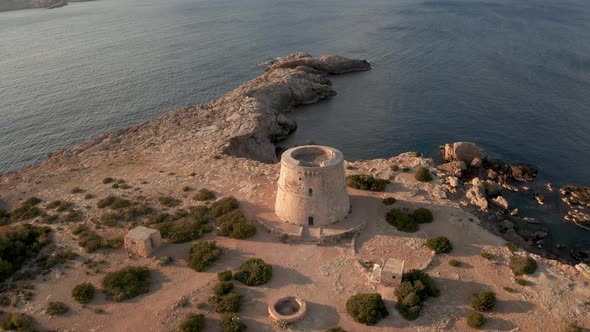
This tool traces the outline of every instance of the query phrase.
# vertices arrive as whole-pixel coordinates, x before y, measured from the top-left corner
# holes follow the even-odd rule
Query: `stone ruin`
[[[126,235],[124,239],[124,245],[129,254],[133,254],[138,255],[144,257],[149,257],[154,251],[160,247],[162,241],[160,231],[156,229],[153,229],[142,226],[138,226],[129,231]]]

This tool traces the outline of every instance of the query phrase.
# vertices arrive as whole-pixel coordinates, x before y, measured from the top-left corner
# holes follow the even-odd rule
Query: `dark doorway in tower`
[[[310,187],[308,190],[308,196],[310,196],[311,197],[313,193],[313,191]]]
[[[314,224],[314,218],[310,216],[309,218],[308,216],[308,226],[313,226]]]

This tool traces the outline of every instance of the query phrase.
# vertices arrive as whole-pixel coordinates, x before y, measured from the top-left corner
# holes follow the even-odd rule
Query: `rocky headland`
[[[327,76],[372,69],[368,62],[331,55],[315,57],[300,52],[269,62],[263,74],[208,104],[182,108],[135,126],[106,133],[68,149],[50,154],[41,164],[0,175],[0,209],[7,209],[0,216],[10,227],[24,223],[49,227],[56,246],[74,251],[80,258],[32,279],[33,290],[13,289],[9,299],[19,311],[34,317],[36,324],[50,329],[75,331],[148,330],[175,331],[183,316],[196,311],[206,313],[210,324],[216,314],[207,302],[212,284],[217,281],[216,272],[237,268],[246,257],[258,256],[273,265],[273,278],[268,286],[251,288],[236,286],[249,302],[240,313],[253,331],[274,330],[267,317],[267,300],[286,291],[306,297],[313,307],[314,316],[297,324],[296,329],[319,332],[337,324],[350,331],[360,328],[346,313],[344,306],[347,297],[357,292],[373,292],[378,289],[353,267],[356,260],[348,245],[294,244],[265,231],[260,223],[253,239],[241,240],[208,234],[202,238],[215,241],[229,253],[209,272],[195,272],[185,265],[190,243],[166,243],[157,254],[174,258],[174,264],[163,266],[155,259],[129,257],[123,249],[104,248],[87,253],[75,233],[81,224],[105,239],[124,234],[132,226],[165,216],[182,218],[192,207],[210,204],[194,201],[194,189],[209,188],[219,197],[235,196],[248,219],[258,220],[261,215],[272,214],[279,170],[277,144],[298,127],[288,114],[301,106],[337,95]],[[425,306],[418,321],[405,321],[396,313],[392,288],[378,290],[385,295],[392,318],[371,328],[377,331],[406,330],[467,330],[464,316],[470,309],[465,303],[473,292],[488,288],[498,293],[498,311],[490,314],[486,327],[495,330],[532,330],[539,325],[555,331],[571,320],[590,327],[589,267],[585,264],[572,265],[588,258],[567,256],[550,250],[544,226],[525,221],[502,194],[507,190],[518,190],[537,178],[537,168],[528,164],[511,164],[490,158],[486,152],[473,143],[457,142],[440,147],[445,164],[439,165],[413,151],[392,158],[346,162],[346,174],[367,174],[390,181],[384,193],[349,189],[355,208],[371,222],[361,235],[362,253],[370,259],[391,254],[392,246],[411,257],[415,249],[424,250],[424,243],[429,236],[446,236],[454,243],[452,253],[433,256],[425,268],[441,286],[442,295]],[[131,265],[147,266],[155,272],[156,287],[136,301],[115,303],[101,296],[93,302],[81,307],[71,299],[72,286],[85,281],[99,285],[104,272]],[[397,231],[385,221],[384,198],[392,198],[399,209],[431,208],[435,220],[412,234]],[[518,284],[508,265],[514,254],[535,258],[540,270],[523,278],[526,286]],[[50,317],[44,312],[48,301],[66,301],[75,311],[63,317]],[[587,206],[587,191],[573,186],[564,192],[573,207]],[[108,197],[129,205],[118,212],[100,205]],[[434,177],[430,182],[418,181],[414,174],[425,167]],[[20,208],[21,221],[6,215]],[[449,257],[461,261],[461,268],[449,265]],[[37,207],[26,207],[32,196],[38,199]],[[27,291],[37,294],[25,298]]]
[[[22,9],[43,8],[53,9],[65,6],[70,2],[77,2],[96,1],[94,0],[4,0],[0,2],[0,12],[5,11],[18,10]]]

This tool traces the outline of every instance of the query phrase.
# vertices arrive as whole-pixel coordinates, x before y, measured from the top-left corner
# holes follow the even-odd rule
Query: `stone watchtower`
[[[313,226],[325,226],[342,219],[350,213],[350,206],[343,166],[343,153],[331,147],[312,145],[290,148],[281,155],[281,168],[275,207],[276,214],[284,221],[295,224]]]

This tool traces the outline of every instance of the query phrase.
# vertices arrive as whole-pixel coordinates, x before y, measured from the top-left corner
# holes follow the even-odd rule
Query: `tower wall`
[[[330,224],[342,219],[347,216],[350,210],[350,203],[348,197],[343,165],[343,156],[341,152],[333,148],[322,146],[301,146],[285,151],[281,158],[281,167],[275,207],[276,214],[284,221],[294,224],[316,226],[322,226]]]

